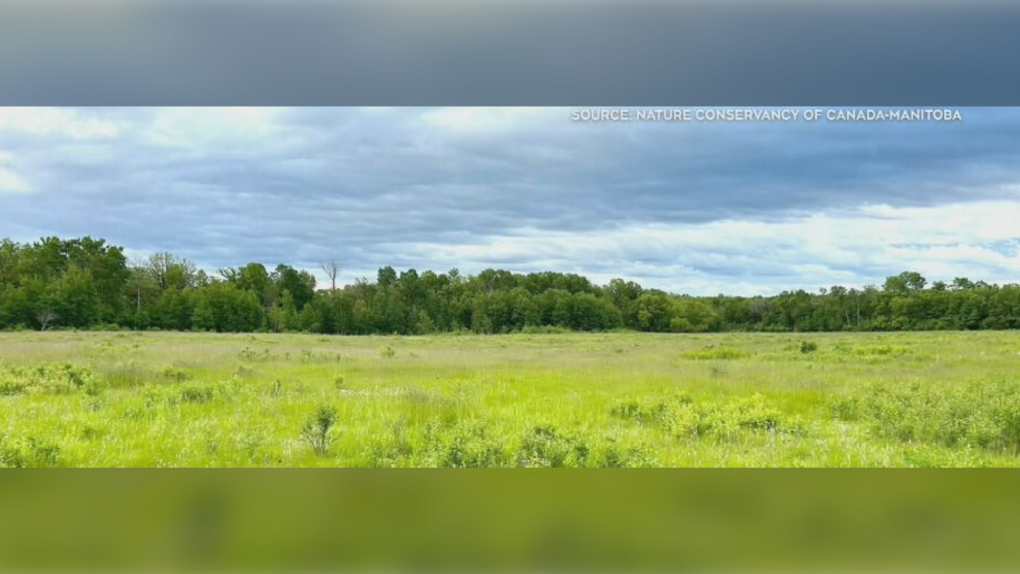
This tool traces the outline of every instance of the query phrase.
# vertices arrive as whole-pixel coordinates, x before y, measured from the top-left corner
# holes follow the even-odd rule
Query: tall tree
[[[341,264],[335,260],[331,259],[320,264],[320,267],[330,280],[331,286],[331,291],[335,292],[337,288],[336,284],[341,272]]]

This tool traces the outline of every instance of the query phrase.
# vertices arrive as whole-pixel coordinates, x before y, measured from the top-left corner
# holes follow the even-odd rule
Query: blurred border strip
[[[363,571],[368,572],[534,572],[793,571],[970,572],[1014,570],[1020,556],[1015,540],[1020,524],[1020,500],[1014,471],[633,470],[607,471],[515,470],[29,470],[0,472],[0,570],[34,572],[210,571],[227,572]]]
[[[1020,104],[1020,76],[1012,72],[1020,45],[1020,4],[1007,2],[882,2],[754,0],[664,2],[651,0],[531,1],[430,0],[241,2],[218,0],[143,1],[85,0],[7,0],[0,3],[0,105],[400,105],[686,105],[939,106]]]

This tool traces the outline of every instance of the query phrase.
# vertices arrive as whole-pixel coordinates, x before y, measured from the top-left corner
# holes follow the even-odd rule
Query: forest
[[[161,251],[143,260],[129,261],[122,247],[89,237],[66,239],[49,237],[30,243],[0,240],[0,330],[112,329],[241,332],[307,332],[327,334],[421,334],[468,331],[481,334],[518,332],[630,330],[652,332],[789,332],[1017,329],[1020,325],[1020,284],[991,284],[962,277],[932,282],[912,270],[887,278],[882,285],[853,288],[834,286],[814,292],[795,290],[771,296],[689,296],[645,288],[631,280],[615,279],[599,286],[578,274],[554,272],[519,273],[489,268],[475,275],[462,275],[456,268],[445,273],[381,268],[374,280],[360,279],[346,285],[337,285],[341,266],[333,261],[321,264],[330,284],[318,286],[312,273],[282,263],[270,269],[260,262],[220,269],[213,276],[186,259]]]

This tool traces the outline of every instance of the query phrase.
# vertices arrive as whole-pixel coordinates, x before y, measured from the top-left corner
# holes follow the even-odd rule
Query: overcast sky
[[[1020,282],[1020,109],[967,109],[960,123],[620,123],[577,124],[567,108],[201,109],[0,109],[0,236],[27,242],[46,235],[103,237],[139,256],[167,249],[210,270],[257,261],[272,267],[281,262],[315,271],[320,260],[335,258],[344,265],[344,280],[373,275],[379,266],[473,272],[492,266],[520,272],[554,270],[582,273],[601,283],[617,276],[681,293],[768,294],[791,288],[880,283],[884,277],[910,268],[938,280],[961,276],[998,282]]]

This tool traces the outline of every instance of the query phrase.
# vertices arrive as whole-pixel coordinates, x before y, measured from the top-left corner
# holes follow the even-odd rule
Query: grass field
[[[117,333],[0,333],[0,466],[140,467],[271,466],[289,467],[576,466],[596,467],[837,466],[1018,466],[1020,438],[1020,335],[1010,332],[854,334],[740,334],[662,335],[630,333],[407,337],[331,337],[289,334]]]

